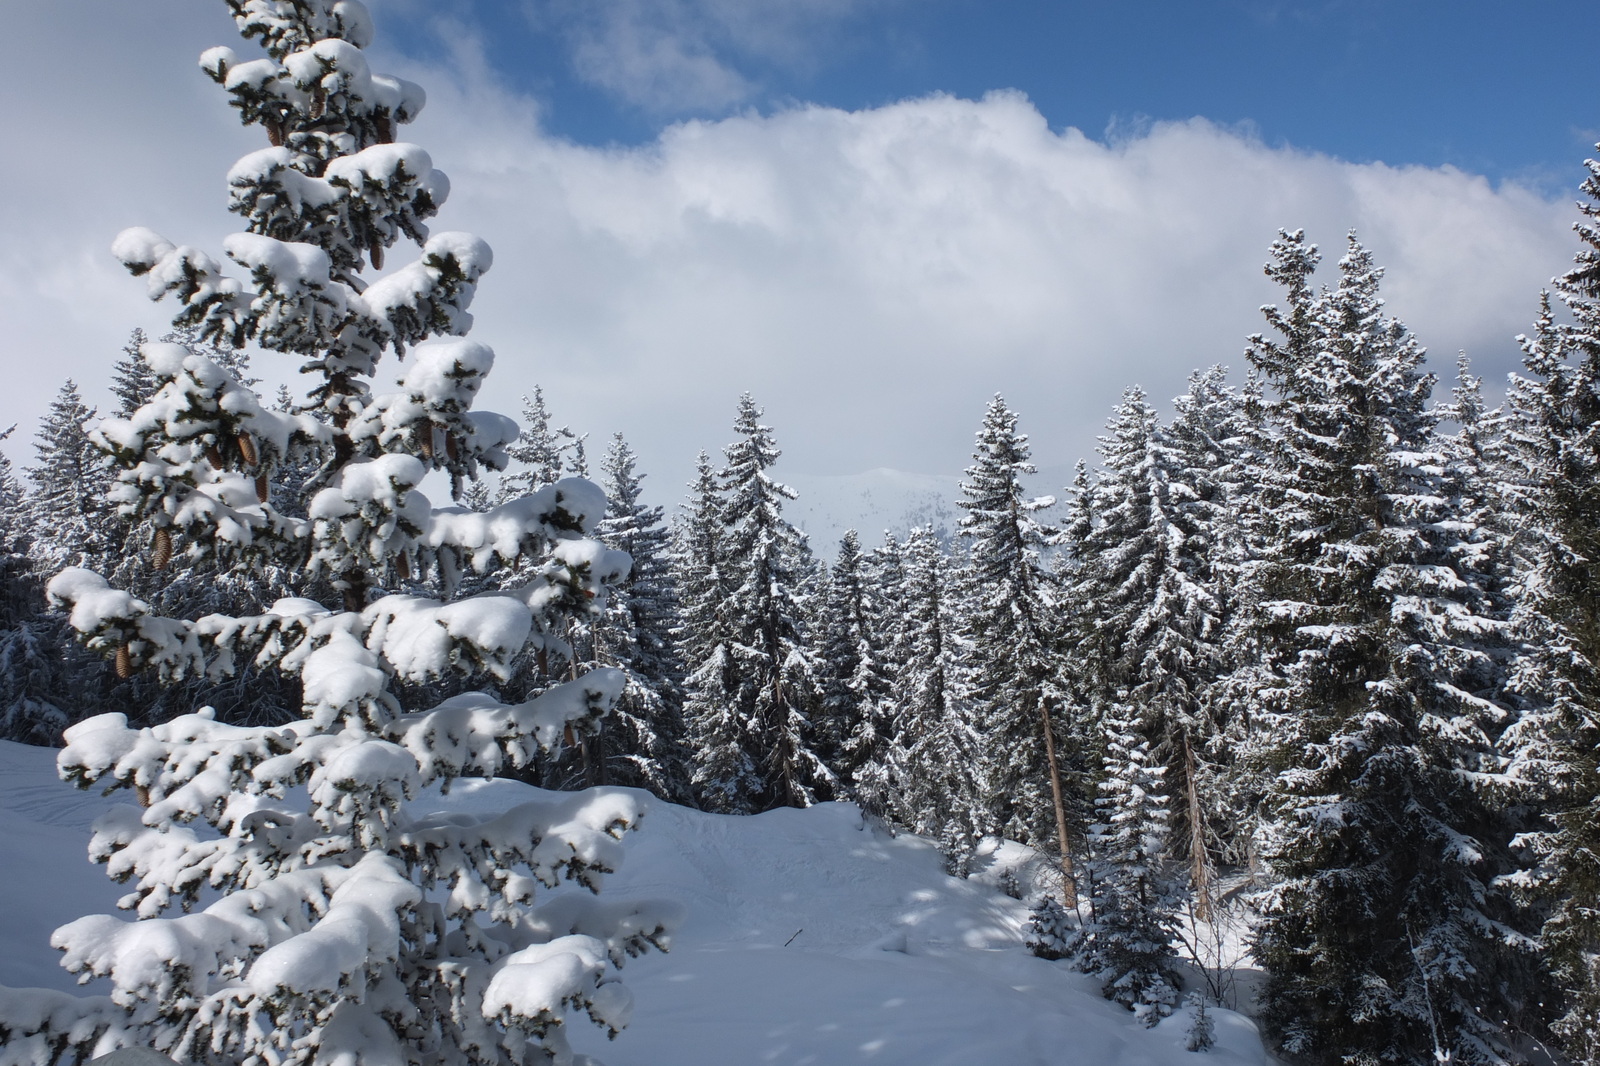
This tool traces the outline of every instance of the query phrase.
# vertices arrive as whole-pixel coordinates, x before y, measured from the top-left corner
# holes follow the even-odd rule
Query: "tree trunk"
[[[1195,762],[1189,735],[1185,730],[1183,739],[1185,762],[1186,791],[1190,828],[1191,874],[1195,900],[1195,914],[1200,920],[1210,922],[1212,915],[1212,901],[1210,867],[1208,862],[1203,820],[1197,788]]]
[[[1076,909],[1078,902],[1076,878],[1070,854],[1060,770],[1053,740],[1053,730],[1047,703],[1041,695],[1039,703],[1042,727],[1049,767],[1063,880],[1063,905],[1069,909]]]

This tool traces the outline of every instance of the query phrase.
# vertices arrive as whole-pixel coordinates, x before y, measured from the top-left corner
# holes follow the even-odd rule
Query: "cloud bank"
[[[736,395],[748,389],[765,405],[791,470],[841,474],[882,466],[927,473],[959,472],[987,397],[999,390],[1019,409],[1040,463],[1061,472],[1090,449],[1122,388],[1137,382],[1158,398],[1179,392],[1190,369],[1220,361],[1240,369],[1246,336],[1262,327],[1258,306],[1277,297],[1260,269],[1278,227],[1304,227],[1335,261],[1353,227],[1387,267],[1388,306],[1430,347],[1436,369],[1447,376],[1459,347],[1492,379],[1516,367],[1514,337],[1532,317],[1537,291],[1570,260],[1572,205],[1455,170],[1356,164],[1280,146],[1202,120],[1159,124],[1109,142],[1052,127],[1024,96],[1000,91],[974,101],[938,95],[855,112],[813,106],[672,125],[643,148],[591,148],[554,139],[539,129],[536,106],[472,67],[470,47],[445,70],[382,63],[429,88],[430,107],[407,135],[428,149],[455,189],[437,226],[478,232],[495,247],[496,265],[479,290],[475,336],[496,347],[500,361],[481,404],[515,414],[520,394],[542,383],[557,418],[601,441],[620,428],[640,450],[659,500],[676,499],[697,450],[725,444]],[[226,19],[189,27],[183,0],[154,0],[114,38],[80,46],[89,76],[38,93],[50,59],[16,42],[0,46],[0,87],[33,105],[0,115],[0,137],[37,146],[0,176],[0,336],[13,385],[0,394],[0,426],[19,420],[27,433],[64,376],[98,383],[132,325],[158,330],[166,319],[104,251],[120,227],[140,223],[213,250],[229,227],[222,176],[234,157],[254,146],[192,64],[201,47],[227,39]],[[50,41],[89,0],[31,7],[37,40]]]

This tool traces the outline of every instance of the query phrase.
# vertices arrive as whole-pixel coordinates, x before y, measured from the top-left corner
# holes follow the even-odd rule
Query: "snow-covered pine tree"
[[[1251,552],[1247,526],[1241,513],[1253,491],[1250,481],[1250,442],[1244,398],[1229,385],[1227,368],[1217,365],[1192,373],[1187,391],[1174,399],[1174,417],[1164,433],[1194,498],[1192,506],[1204,539],[1192,543],[1206,564],[1196,574],[1216,606],[1215,624],[1209,634],[1208,658],[1197,666],[1197,715],[1185,731],[1181,768],[1168,761],[1181,834],[1199,914],[1208,918],[1213,896],[1211,862],[1216,859],[1234,861],[1248,852],[1249,821],[1238,817],[1236,791],[1231,783],[1239,775],[1236,754],[1228,734],[1230,695],[1224,684],[1238,664],[1235,636],[1241,624],[1240,593]]]
[[[1184,405],[1191,419],[1182,438],[1165,427],[1137,386],[1126,391],[1101,440],[1102,468],[1090,490],[1093,521],[1067,548],[1075,556],[1068,611],[1072,622],[1077,682],[1102,709],[1110,700],[1141,708],[1154,755],[1163,767],[1177,834],[1164,836],[1177,853],[1189,855],[1197,886],[1204,883],[1208,867],[1204,830],[1206,816],[1195,779],[1196,754],[1207,748],[1211,732],[1203,708],[1209,688],[1220,673],[1225,610],[1213,555],[1225,508],[1209,467],[1221,466],[1221,457],[1208,454],[1194,404]],[[1195,388],[1209,390],[1215,385],[1195,382]]]
[[[1058,703],[1056,605],[1041,552],[1050,533],[1033,515],[1054,502],[1051,498],[1027,498],[1021,478],[1034,472],[1026,435],[1017,432],[1017,416],[998,395],[988,404],[962,488],[960,535],[969,542],[969,562],[963,578],[967,600],[963,635],[968,644],[971,664],[970,689],[976,730],[982,744],[978,767],[987,829],[1044,849],[1066,850],[1068,829],[1052,794],[1053,781],[1065,778],[1052,772],[1052,761],[1065,766],[1072,753],[1063,742],[1073,735],[1052,722]],[[1077,807],[1073,788],[1062,799],[1069,806]]]
[[[1196,989],[1187,996],[1186,1002],[1189,1012],[1189,1023],[1185,1033],[1185,1049],[1192,1052],[1208,1051],[1215,1046],[1215,1023],[1208,1008],[1204,993]]]
[[[1182,813],[1201,811],[1202,822],[1187,819],[1180,831],[1191,860],[1191,879],[1201,912],[1210,906],[1209,872],[1196,861],[1206,854],[1219,861],[1249,865],[1256,804],[1263,788],[1241,753],[1250,747],[1251,723],[1234,712],[1253,698],[1255,671],[1261,668],[1249,574],[1259,559],[1258,513],[1259,459],[1257,452],[1259,378],[1252,377],[1237,391],[1228,384],[1226,368],[1219,365],[1191,374],[1188,390],[1173,400],[1175,415],[1164,433],[1201,504],[1208,569],[1205,584],[1218,605],[1220,625],[1212,632],[1212,656],[1203,672],[1209,679],[1201,693],[1198,721],[1193,725],[1174,796]]]
[[[129,340],[122,350],[123,356],[114,364],[110,390],[117,400],[116,414],[121,417],[129,416],[149,401],[159,387],[160,383],[143,358],[140,350],[149,338],[142,329],[136,328],[131,331]]]
[[[1363,1056],[1397,1063],[1504,1061],[1513,1054],[1510,1030],[1523,1008],[1515,982],[1505,980],[1522,937],[1495,879],[1509,869],[1493,785],[1501,778],[1491,742],[1507,714],[1478,684],[1506,627],[1485,598],[1441,476],[1422,349],[1400,323],[1384,315],[1373,258],[1352,236],[1336,288],[1311,295],[1308,277],[1317,257],[1301,234],[1283,234],[1274,246],[1274,271],[1290,292],[1290,313],[1268,312],[1283,339],[1253,338],[1251,358],[1277,395],[1265,407],[1274,455],[1264,492],[1274,540],[1260,591],[1279,677],[1263,698],[1256,724],[1273,729],[1275,773],[1261,847],[1277,883],[1266,896],[1253,947],[1269,976],[1260,998],[1266,1026],[1287,1052],[1309,1063],[1335,1063]]]
[[[567,466],[567,472],[573,476],[586,479],[590,477],[586,449],[587,434],[573,436]]]
[[[235,567],[213,557],[178,556],[158,571],[147,564],[157,536],[153,528],[130,528],[119,522],[120,559],[108,561],[106,575],[111,584],[146,602],[157,615],[195,617],[209,614],[258,615],[280,598],[326,591],[303,579],[295,567],[269,561],[258,567]],[[146,672],[111,681],[97,662],[92,674],[82,680],[76,690],[85,692],[84,706],[100,709],[109,706],[138,708],[136,725],[155,723],[199,706],[212,706],[221,721],[239,725],[279,725],[291,718],[299,702],[296,682],[273,669],[261,670],[249,665],[224,678],[192,677],[179,682],[166,682]],[[138,329],[113,368],[112,392],[118,399],[115,417],[128,419],[153,398],[163,383],[143,356],[144,332]],[[168,333],[162,339],[210,360],[247,388],[258,382],[249,375],[249,356],[244,350],[202,341],[191,326]],[[269,492],[282,503],[284,476],[309,476],[311,471],[294,471],[310,461],[304,457],[270,472]],[[288,412],[295,406],[286,399],[278,409]]]
[[[535,385],[532,397],[524,396],[518,439],[506,448],[512,463],[510,471],[501,477],[497,498],[499,502],[522,497],[543,486],[555,483],[561,479],[576,437],[566,426],[553,427],[541,386]]]
[[[902,639],[907,581],[904,556],[905,545],[896,538],[892,530],[885,530],[882,542],[863,558],[863,581],[867,607],[866,624],[878,654],[862,687],[880,693],[872,753],[869,763],[856,773],[856,794],[867,797],[873,811],[892,819],[894,807],[893,752],[902,746],[904,738],[899,735],[900,717],[894,701],[895,679],[901,674],[897,658]]]
[[[851,528],[842,535],[833,565],[827,568],[820,592],[820,608],[813,631],[818,666],[819,709],[813,732],[817,754],[846,784],[852,780],[854,766],[846,766],[845,747],[858,722],[859,701],[849,685],[860,659],[861,646],[857,636],[865,630],[864,557],[857,532]]]
[[[715,468],[704,450],[698,454],[696,477],[675,534],[674,572],[682,603],[682,620],[678,644],[687,668],[684,715],[695,765],[692,783],[703,808],[724,813],[753,813],[759,782],[751,724],[743,717],[734,697],[736,686],[727,600],[729,592],[722,497]]]
[[[1206,707],[1212,733],[1209,750],[1197,759],[1203,801],[1211,802],[1209,838],[1219,860],[1245,867],[1252,876],[1261,875],[1258,828],[1263,817],[1262,803],[1276,774],[1277,734],[1273,727],[1277,712],[1261,695],[1277,691],[1281,675],[1295,655],[1294,649],[1276,639],[1277,628],[1263,590],[1275,559],[1276,515],[1272,495],[1277,446],[1262,374],[1252,369],[1236,395],[1233,424],[1221,431],[1231,456],[1224,483],[1228,524],[1217,553],[1219,583],[1226,591],[1227,625],[1222,638],[1223,671],[1209,692]]]
[[[1090,827],[1087,872],[1090,915],[1071,946],[1076,967],[1100,979],[1104,996],[1133,1009],[1144,1024],[1151,1027],[1174,1010],[1179,984],[1173,942],[1180,899],[1172,862],[1168,859],[1169,803],[1165,772],[1148,739],[1153,727],[1146,714],[1128,703],[1115,702],[1105,711],[1100,726],[1105,746],[1095,823]]]
[[[0,738],[36,744],[54,743],[69,722],[72,706],[63,707],[62,694],[75,690],[63,677],[65,668],[60,645],[65,636],[62,625],[45,615],[43,582],[37,578],[29,553],[33,523],[28,500],[13,471],[9,457],[0,452]],[[9,437],[14,428],[0,432],[0,442]]]
[[[877,813],[885,813],[889,788],[885,772],[885,755],[891,729],[891,712],[888,702],[890,684],[885,669],[885,648],[878,627],[879,615],[870,576],[855,530],[844,533],[834,565],[829,569],[823,596],[818,652],[821,668],[821,704],[816,731],[818,753],[864,808]]]
[[[132,888],[122,902],[136,920],[93,915],[54,934],[69,971],[109,978],[112,996],[88,1001],[39,991],[0,996],[0,1063],[85,1060],[119,1045],[143,1045],[204,1066],[421,1066],[446,1062],[497,1066],[572,1061],[562,1020],[575,1009],[614,1031],[626,1020],[629,996],[610,971],[667,934],[662,911],[570,897],[530,910],[537,889],[568,879],[593,889],[620,858],[618,838],[641,817],[638,795],[613,792],[538,800],[490,815],[442,813],[404,802],[426,786],[521,765],[569,731],[585,734],[623,690],[622,674],[602,669],[512,705],[472,692],[416,713],[400,713],[393,685],[451,675],[500,675],[522,645],[553,646],[567,617],[603,609],[606,584],[626,574],[627,558],[585,537],[604,513],[604,495],[588,482],[564,480],[484,514],[434,507],[414,487],[433,469],[461,483],[483,464],[503,469],[514,422],[469,408],[493,361],[489,348],[466,340],[425,341],[469,329],[467,306],[491,253],[476,237],[425,230],[449,188],[421,148],[393,140],[423,103],[420,89],[367,68],[370,17],[357,0],[229,0],[239,30],[267,53],[245,61],[226,48],[208,50],[201,63],[271,143],[229,171],[232,204],[247,226],[224,243],[248,277],[239,281],[205,253],[135,229],[116,239],[115,254],[180,306],[177,323],[234,346],[250,341],[301,361],[322,418],[269,410],[222,365],[179,344],[147,344],[140,350],[162,386],[131,418],[103,420],[93,437],[121,467],[113,496],[124,517],[156,528],[151,564],[159,569],[178,555],[239,567],[274,561],[328,577],[343,604],[289,597],[254,617],[167,618],[87,569],[65,569],[49,587],[90,647],[114,658],[119,673],[150,669],[172,679],[271,665],[300,678],[304,718],[282,729],[226,726],[204,710],[137,732],[117,713],[69,729],[58,766],[79,785],[127,790],[139,805],[114,808],[97,825],[91,852]],[[507,591],[449,600],[462,569],[507,566],[529,556],[542,561],[527,585]],[[319,462],[305,488],[304,519],[271,497],[271,469],[306,454]],[[403,235],[423,244],[420,258],[368,284],[359,275]],[[396,390],[372,387],[384,350],[410,354]]]
[[[620,432],[616,434],[601,463],[608,503],[606,517],[597,525],[596,536],[609,547],[625,552],[634,562],[628,577],[612,591],[607,611],[593,626],[597,658],[624,671],[628,685],[594,740],[597,763],[605,767],[606,783],[643,787],[668,800],[689,803],[692,762],[684,745],[683,706],[684,667],[673,636],[680,623],[677,597],[670,570],[670,531],[665,527],[663,508],[645,504],[641,499],[643,475],[637,472],[637,457]]]
[[[957,636],[959,626],[952,595],[955,569],[937,537],[927,528],[911,530],[903,552],[904,581],[899,603],[902,614],[896,643],[891,653],[895,668],[891,702],[895,713],[886,760],[891,818],[920,834],[937,839],[954,871],[963,871],[981,833],[980,796],[974,780],[980,745],[964,697],[962,658]]]
[[[1513,480],[1514,498],[1532,533],[1522,550],[1524,599],[1518,610],[1518,628],[1530,648],[1517,667],[1514,687],[1527,705],[1511,739],[1517,775],[1541,793],[1548,820],[1519,840],[1538,861],[1523,885],[1550,910],[1540,937],[1558,992],[1553,1027],[1567,1056],[1584,1066],[1600,1064],[1600,881],[1600,673],[1600,379],[1600,161],[1590,159],[1577,231],[1582,244],[1571,269],[1555,281],[1555,293],[1571,321],[1558,321],[1549,293],[1542,294],[1536,330],[1521,339],[1525,374],[1514,376],[1510,393],[1509,449],[1519,476]]]
[[[29,498],[35,532],[34,559],[42,572],[53,573],[66,566],[78,565],[106,568],[120,555],[126,528],[108,499],[113,473],[106,456],[90,439],[84,425],[97,415],[83,400],[76,383],[68,379],[59,390],[39,428],[35,444],[35,464],[25,469],[34,486]]]
[[[1025,944],[1035,956],[1053,961],[1068,957],[1072,952],[1077,933],[1075,921],[1054,897],[1047,894],[1041,898],[1038,904],[1031,910],[1028,931],[1025,937]]]
[[[905,545],[896,538],[892,530],[886,530],[882,542],[864,557],[864,573],[871,611],[870,622],[884,649],[885,661],[892,668],[894,645],[898,642],[906,582],[906,575],[904,559]]]
[[[755,791],[722,808],[761,811],[783,806],[803,807],[837,794],[840,783],[816,753],[813,718],[819,709],[818,666],[806,629],[801,584],[813,566],[803,536],[782,515],[782,501],[795,498],[794,490],[773,480],[767,471],[781,455],[751,395],[741,395],[733,428],[739,438],[725,448],[726,465],[719,473],[722,526],[719,567],[727,594],[721,613],[727,642],[695,665],[697,671],[721,655],[727,710],[713,709],[736,733],[736,752],[696,751],[701,764],[697,776],[707,783],[723,774],[717,765],[751,765],[755,774]],[[701,727],[702,737],[719,732]]]

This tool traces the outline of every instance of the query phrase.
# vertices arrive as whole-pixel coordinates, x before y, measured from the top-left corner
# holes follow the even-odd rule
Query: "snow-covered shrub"
[[[86,1000],[29,991],[0,997],[0,1064],[84,1061],[115,1046],[145,1044],[186,1062],[234,1066],[572,1063],[562,1020],[579,1010],[613,1034],[626,1023],[631,1000],[612,972],[629,956],[665,944],[675,908],[600,904],[580,895],[533,907],[536,890],[570,880],[593,891],[621,859],[619,837],[642,817],[641,799],[624,791],[548,798],[489,815],[436,814],[414,800],[423,789],[526,765],[540,750],[588,735],[623,690],[622,673],[601,668],[510,705],[473,691],[420,711],[402,713],[393,685],[456,676],[506,676],[525,649],[559,651],[571,618],[603,610],[607,586],[628,573],[629,557],[587,538],[606,509],[603,493],[584,479],[565,479],[481,513],[433,505],[417,488],[430,471],[444,471],[457,494],[484,467],[502,469],[517,428],[509,418],[470,410],[494,357],[488,347],[464,339],[474,287],[492,258],[480,239],[426,229],[450,187],[420,148],[393,140],[423,105],[421,89],[367,68],[370,18],[357,0],[227,0],[243,35],[264,45],[266,57],[243,61],[227,48],[208,50],[201,64],[270,143],[231,170],[232,208],[247,225],[223,243],[242,279],[202,252],[140,229],[123,232],[113,252],[180,307],[174,323],[207,338],[293,356],[312,380],[305,405],[270,408],[227,367],[184,344],[144,344],[153,390],[132,413],[102,421],[92,435],[120,469],[109,496],[124,518],[146,526],[153,570],[189,558],[227,569],[281,566],[336,589],[339,605],[286,597],[256,616],[167,617],[90,569],[64,569],[48,589],[87,646],[111,658],[119,675],[148,670],[166,680],[231,676],[247,665],[299,678],[302,717],[283,728],[218,723],[207,708],[140,731],[112,713],[74,725],[58,760],[62,776],[84,787],[127,790],[138,804],[113,808],[96,826],[90,854],[130,889],[120,902],[135,917],[86,916],[53,935],[70,972],[109,979],[110,997]],[[514,588],[454,599],[463,572],[518,567],[528,580]],[[358,276],[402,236],[423,246],[419,259],[369,283]],[[311,470],[297,499],[273,499],[275,467]],[[371,381],[386,349],[408,360],[391,388]]]
[[[1071,953],[1077,931],[1065,908],[1053,896],[1045,895],[1031,912],[1026,945],[1034,955],[1049,960],[1055,960],[1067,957]]]

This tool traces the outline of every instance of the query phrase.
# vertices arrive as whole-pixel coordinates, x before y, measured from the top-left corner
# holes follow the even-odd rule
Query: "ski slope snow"
[[[571,1020],[575,1045],[611,1066],[1262,1066],[1269,1062],[1253,1024],[1241,1015],[1214,1009],[1218,1045],[1203,1056],[1184,1051],[1188,1017],[1182,1010],[1153,1029],[1142,1029],[1132,1014],[1101,998],[1094,982],[1062,963],[1036,959],[1021,945],[1028,909],[995,889],[992,876],[962,880],[945,875],[937,848],[920,837],[893,834],[849,804],[836,804],[743,817],[712,815],[654,800],[641,829],[627,838],[628,859],[603,887],[605,898],[670,897],[689,912],[669,955],[652,954],[629,962],[623,974],[636,1002],[632,1024],[613,1042],[581,1018]],[[78,791],[54,778],[53,751],[0,741],[0,889],[0,986],[73,988],[73,979],[58,967],[47,940],[54,927],[87,913],[111,911],[121,890],[85,859],[90,824],[115,799]],[[462,810],[498,810],[529,799],[533,789],[512,781],[464,781],[443,798],[434,793],[416,802]]]

